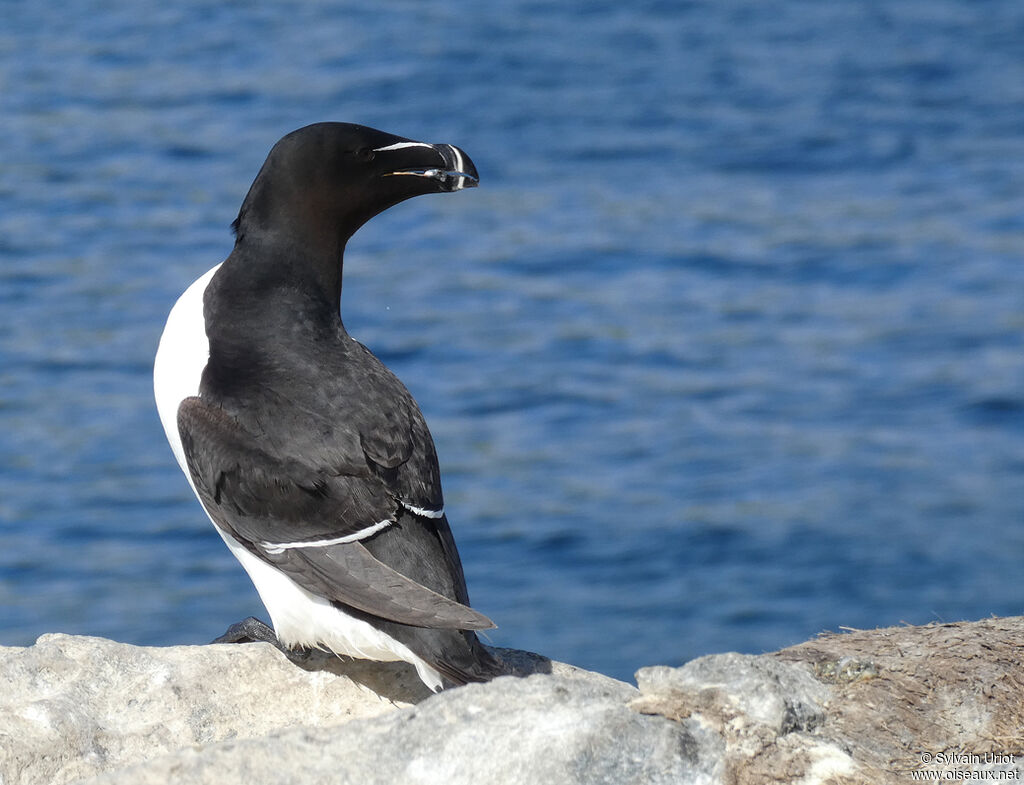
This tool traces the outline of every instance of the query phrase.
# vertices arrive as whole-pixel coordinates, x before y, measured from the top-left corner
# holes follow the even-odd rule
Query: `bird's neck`
[[[318,347],[346,336],[340,315],[340,303],[343,247],[334,255],[318,255],[289,243],[282,244],[275,238],[263,238],[257,231],[239,239],[234,249],[207,285],[203,299],[203,311],[208,343],[209,358],[201,387],[201,394],[227,399],[237,390],[253,384],[263,384],[289,368],[281,357],[304,356]]]
[[[336,316],[339,312],[343,275],[343,262],[346,238],[334,235],[331,241],[315,241],[299,233],[262,232],[257,228],[239,236],[234,249],[226,262],[231,275],[225,283],[237,290],[234,296],[261,299],[265,297],[281,298],[283,292],[303,296],[312,304],[321,305]]]

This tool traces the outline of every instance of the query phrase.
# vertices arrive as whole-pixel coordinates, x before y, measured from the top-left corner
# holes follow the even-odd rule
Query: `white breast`
[[[177,427],[177,412],[182,399],[199,394],[201,376],[209,358],[209,345],[206,334],[203,312],[203,295],[208,284],[221,265],[217,265],[191,284],[172,307],[160,340],[154,363],[154,393],[159,416],[172,450],[183,472],[191,483]]]
[[[341,611],[322,598],[309,593],[286,575],[255,556],[214,523],[215,528],[248,574],[269,614],[280,643],[287,646],[323,647],[340,655],[383,661],[405,661],[414,665],[421,680],[431,689],[437,691],[442,685],[440,674],[403,644],[372,626]],[[210,270],[188,287],[172,308],[159,343],[154,365],[154,392],[159,416],[174,455],[194,492],[195,486],[188,470],[177,426],[178,407],[184,398],[199,395],[200,380],[210,355],[203,314],[203,293],[219,266]]]

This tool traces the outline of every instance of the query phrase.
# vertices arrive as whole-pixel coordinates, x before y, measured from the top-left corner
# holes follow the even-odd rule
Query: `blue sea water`
[[[645,663],[678,664],[707,652],[772,650],[829,630],[1024,613],[1024,5],[1014,0],[905,0],[899,3],[730,0],[540,3],[531,0],[235,3],[70,0],[62,4],[0,2],[0,645],[26,645],[50,630],[104,636],[139,644],[205,643],[244,615],[264,615],[255,592],[202,513],[168,450],[151,398],[151,362],[166,313],[185,286],[231,251],[230,221],[271,144],[284,133],[315,120],[348,120],[466,149],[482,172],[480,190],[407,202],[368,224],[349,245],[343,303],[346,325],[404,380],[423,408],[439,449],[448,507],[476,606],[499,622],[490,639],[625,678]]]

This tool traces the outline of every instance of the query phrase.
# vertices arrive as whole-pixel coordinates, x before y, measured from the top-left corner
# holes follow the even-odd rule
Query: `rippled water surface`
[[[910,0],[900,3],[739,2],[283,2],[260,7],[195,1],[71,3],[2,4],[0,55],[0,644],[26,645],[48,630],[95,634],[146,645],[209,641],[234,619],[263,612],[255,592],[198,507],[165,442],[151,397],[151,362],[165,315],[183,287],[230,252],[229,223],[271,144],[289,130],[322,119],[349,120],[467,149],[483,176],[480,190],[407,202],[363,228],[348,248],[343,306],[347,327],[392,367],[418,398],[438,443],[448,505],[476,606],[499,622],[493,643],[535,650],[623,678],[645,663],[677,664],[706,652],[773,650],[827,630],[1024,613],[1024,4],[970,0]]]

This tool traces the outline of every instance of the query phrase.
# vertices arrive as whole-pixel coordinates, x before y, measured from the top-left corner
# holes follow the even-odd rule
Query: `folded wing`
[[[189,397],[178,408],[178,426],[189,471],[201,501],[215,523],[257,557],[288,574],[300,586],[314,594],[394,622],[427,628],[484,629],[495,626],[486,616],[407,577],[375,557],[362,543],[390,526],[409,525],[435,527],[432,517],[408,512],[414,506],[367,464],[364,470],[357,459],[346,461],[344,468],[311,465],[299,459],[273,454],[226,412],[198,397]]]

